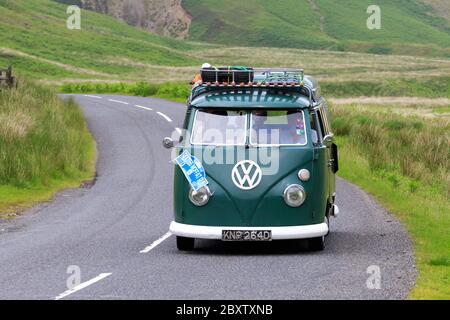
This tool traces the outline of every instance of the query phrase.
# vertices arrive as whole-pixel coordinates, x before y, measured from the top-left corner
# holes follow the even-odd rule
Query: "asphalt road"
[[[175,237],[167,233],[172,217],[172,166],[170,162],[170,152],[162,147],[162,137],[171,135],[175,128],[182,126],[185,106],[158,99],[112,96],[74,96],[82,107],[98,146],[99,155],[97,167],[98,178],[93,188],[64,191],[50,203],[37,206],[13,221],[0,223],[0,299],[283,299],[401,299],[406,297],[414,283],[416,274],[411,244],[405,229],[395,219],[357,187],[339,179],[337,200],[341,215],[331,221],[332,232],[326,239],[326,251],[312,253],[302,249],[296,241],[242,244],[201,241],[194,252],[183,253],[176,250]],[[80,269],[80,285],[69,292],[67,284],[77,276],[66,272]],[[369,272],[380,270],[380,289]]]

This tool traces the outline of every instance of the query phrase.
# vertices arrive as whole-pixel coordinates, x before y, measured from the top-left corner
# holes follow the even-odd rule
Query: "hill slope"
[[[438,12],[450,6],[444,1],[425,0],[432,5],[416,0],[380,0],[376,3],[381,7],[382,19],[382,30],[368,30],[366,23],[369,16],[366,12],[368,6],[374,3],[370,0],[281,0],[277,1],[257,0],[238,1],[228,0],[184,0],[183,5],[192,16],[192,22],[189,33],[189,39],[222,43],[235,45],[256,46],[290,47],[297,48],[350,50],[389,53],[407,44],[418,44],[411,47],[419,51],[426,51],[425,47],[450,47],[450,22]]]
[[[134,74],[142,72],[153,67],[181,67],[200,63],[198,59],[188,55],[184,52],[196,46],[179,40],[162,37],[137,29],[108,16],[88,11],[82,11],[81,30],[69,30],[66,26],[67,15],[66,11],[67,5],[60,4],[49,0],[0,0],[0,67],[11,63],[24,75],[34,77],[49,79],[69,78],[74,79],[115,79],[120,80],[135,79]]]
[[[184,81],[191,79],[201,63],[208,62],[214,65],[241,65],[287,67],[302,67],[321,81],[333,82],[337,81],[363,81],[377,82],[384,79],[401,78],[425,81],[431,77],[436,78],[447,77],[450,71],[450,60],[444,59],[373,55],[300,49],[239,47],[194,43],[162,37],[137,29],[108,16],[89,11],[82,11],[82,30],[73,31],[66,28],[66,6],[50,0],[0,0],[0,68],[10,64],[22,75],[53,84],[107,81],[108,82],[126,82],[147,81],[151,82]],[[403,45],[399,47],[405,55],[410,53],[409,46]],[[324,44],[335,40],[326,35],[321,38]],[[285,34],[279,30],[272,35],[278,33],[280,37]],[[236,2],[236,8],[243,5]],[[417,50],[423,47],[413,47]],[[310,35],[315,32],[312,28]]]

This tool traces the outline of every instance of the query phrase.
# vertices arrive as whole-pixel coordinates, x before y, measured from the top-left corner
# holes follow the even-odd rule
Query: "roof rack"
[[[190,100],[191,101],[201,94],[212,91],[219,90],[231,89],[250,88],[259,89],[276,88],[280,89],[284,88],[288,90],[302,92],[306,89],[308,95],[312,105],[313,102],[313,89],[309,85],[305,83],[304,69],[280,68],[257,68],[235,67],[223,67],[221,68],[202,68],[200,71],[202,80],[196,82],[192,89]]]

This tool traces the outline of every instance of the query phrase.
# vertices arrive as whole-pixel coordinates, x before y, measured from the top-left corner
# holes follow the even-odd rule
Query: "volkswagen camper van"
[[[194,250],[195,239],[208,239],[222,241],[267,241],[293,239],[306,239],[310,250],[324,250],[324,238],[329,232],[330,217],[338,215],[338,208],[335,204],[335,175],[338,170],[337,148],[333,141],[333,135],[326,103],[315,80],[305,75],[301,69],[208,68],[201,70],[202,79],[194,85],[188,102],[182,137],[176,147],[172,138],[165,138],[163,144],[169,148],[175,148],[175,156],[182,154],[191,156],[203,171],[205,184],[194,188],[187,178],[188,176],[181,166],[175,165],[174,182],[174,219],[169,229],[176,237],[178,250]]]

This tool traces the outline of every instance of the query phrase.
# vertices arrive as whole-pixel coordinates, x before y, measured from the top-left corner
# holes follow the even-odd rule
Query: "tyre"
[[[177,236],[176,238],[178,251],[179,250],[182,251],[190,251],[194,249],[195,240],[194,238],[190,238],[182,237]]]
[[[320,251],[324,250],[325,247],[324,242],[324,236],[320,237],[319,237],[308,239],[308,249],[311,251]]]

